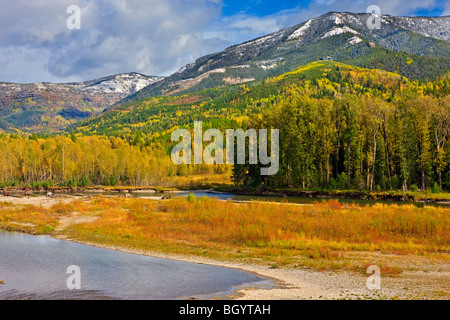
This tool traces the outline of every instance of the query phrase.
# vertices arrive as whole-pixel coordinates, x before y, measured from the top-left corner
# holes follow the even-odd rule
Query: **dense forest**
[[[324,80],[315,80],[323,84],[310,89],[306,86],[300,86],[293,80],[308,66],[282,76],[274,81],[283,82],[284,96],[262,114],[252,117],[248,127],[257,128],[278,128],[280,132],[280,169],[276,177],[261,177],[254,166],[249,165],[237,167],[233,170],[233,179],[236,184],[259,185],[263,180],[266,185],[308,188],[324,188],[382,190],[402,189],[407,192],[409,184],[414,189],[450,189],[450,176],[448,168],[450,157],[447,146],[448,136],[450,132],[450,101],[448,82],[411,85],[387,75],[380,81],[373,82],[371,78],[360,81],[366,92],[339,91],[327,81],[342,73],[328,75]],[[345,86],[361,76],[360,70],[350,70],[340,82]],[[334,92],[333,98],[325,89]],[[318,90],[321,86],[325,90]]]
[[[399,97],[390,103],[378,97],[345,95],[335,100],[310,98],[294,90],[282,101],[261,116],[253,118],[249,125],[253,128],[278,128],[280,132],[280,170],[275,177],[264,177],[250,165],[235,168],[233,180],[238,184],[250,184],[257,185],[264,180],[265,185],[282,186],[295,186],[303,188],[324,188],[382,190],[402,189],[407,190],[409,185],[425,190],[437,185],[448,191],[450,178],[448,167],[450,155],[446,148],[450,125],[450,97],[434,98],[427,96],[412,96]]]
[[[133,102],[68,128],[66,133],[58,135],[9,133],[0,135],[1,166],[0,177],[2,185],[90,185],[94,184],[113,185],[167,185],[168,177],[204,174],[209,175],[231,171],[227,165],[174,165],[170,159],[170,152],[175,143],[170,139],[171,131],[180,127],[193,130],[193,121],[203,121],[203,130],[216,127],[224,132],[228,128],[280,129],[280,169],[275,176],[261,176],[259,165],[235,165],[232,171],[232,179],[236,185],[256,187],[261,184],[276,187],[373,190],[412,189],[450,190],[448,135],[450,131],[450,80],[446,77],[430,82],[411,81],[397,74],[381,70],[365,69],[330,61],[321,61],[308,64],[277,77],[245,84],[201,90],[194,93],[175,97],[170,96],[149,98]]]

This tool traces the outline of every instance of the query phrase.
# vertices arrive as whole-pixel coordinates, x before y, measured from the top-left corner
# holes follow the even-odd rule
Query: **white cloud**
[[[201,35],[202,30],[207,29],[212,20],[220,16],[221,2],[206,0],[126,0],[39,0],[18,0],[16,1],[1,1],[0,8],[0,48],[2,52],[0,70],[0,81],[66,81],[76,79],[85,80],[116,73],[133,71],[155,75],[170,74],[180,67],[179,63],[187,63],[204,54],[204,40]],[[66,13],[67,6],[76,4],[81,8],[81,30],[69,30],[66,26],[66,19],[71,15]],[[16,68],[14,73],[10,68]]]
[[[450,1],[446,1],[444,11],[442,14],[442,16],[445,16],[450,15]]]

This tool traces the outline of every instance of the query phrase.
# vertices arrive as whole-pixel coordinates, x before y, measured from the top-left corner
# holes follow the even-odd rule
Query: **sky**
[[[450,0],[356,0],[308,0],[304,1],[270,0],[0,0],[0,82],[30,83],[35,82],[67,82],[91,80],[118,73],[137,72],[149,75],[167,76],[203,55],[221,51],[229,46],[239,43],[304,22],[309,19],[331,11],[366,12],[368,5],[379,5],[382,14],[409,16],[433,16],[450,15]],[[76,12],[67,9],[74,5],[80,9],[79,16],[75,17]],[[79,20],[79,28],[71,28],[76,25]]]

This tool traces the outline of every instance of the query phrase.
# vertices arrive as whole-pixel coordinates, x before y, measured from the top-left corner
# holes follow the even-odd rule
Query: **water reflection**
[[[228,292],[241,285],[270,285],[269,281],[239,270],[131,254],[112,250],[103,249],[55,239],[47,236],[34,236],[20,233],[0,231],[0,279],[5,282],[0,288],[0,299],[174,299],[194,297],[206,297]],[[71,275],[66,273],[68,265],[78,265],[81,270],[81,290],[68,290],[66,286],[67,278]]]

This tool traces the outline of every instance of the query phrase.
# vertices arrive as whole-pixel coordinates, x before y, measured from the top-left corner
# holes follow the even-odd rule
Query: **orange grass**
[[[49,212],[41,206],[25,205],[18,207],[12,205],[0,207],[0,227],[11,229],[15,229],[19,231],[28,231],[36,233],[46,233],[52,230],[58,221],[58,212]]]
[[[321,202],[310,206],[258,202],[248,203],[238,203],[207,198],[176,198],[162,201],[116,197],[112,198],[96,197],[90,202],[78,200],[68,204],[60,204],[48,209],[27,206],[19,209],[7,206],[0,209],[0,222],[11,221],[27,221],[37,223],[41,226],[48,225],[56,226],[58,217],[68,214],[72,211],[87,215],[97,215],[101,218],[93,222],[70,226],[66,232],[72,237],[82,240],[175,253],[202,255],[218,258],[259,259],[283,264],[310,261],[316,266],[326,260],[339,262],[342,251],[379,251],[406,254],[448,253],[450,241],[449,233],[450,209],[442,207],[431,207],[419,208],[413,205],[378,204],[373,206],[361,206],[354,204],[341,204],[336,201]]]
[[[191,199],[178,198],[164,201],[151,201],[140,199],[102,199],[92,206],[101,212],[101,219],[89,224],[79,225],[76,230],[84,234],[96,234],[105,236],[112,241],[120,239],[131,239],[156,249],[161,244],[175,244],[200,248],[259,249],[259,253],[266,256],[285,254],[301,253],[316,258],[329,258],[337,255],[336,251],[356,250],[361,251],[382,251],[397,252],[404,254],[430,252],[448,252],[450,242],[448,231],[450,221],[448,208],[418,208],[412,205],[385,205],[381,204],[369,207],[363,207],[356,205],[338,205],[333,201],[306,206],[268,203],[236,203],[205,198],[201,199]]]

